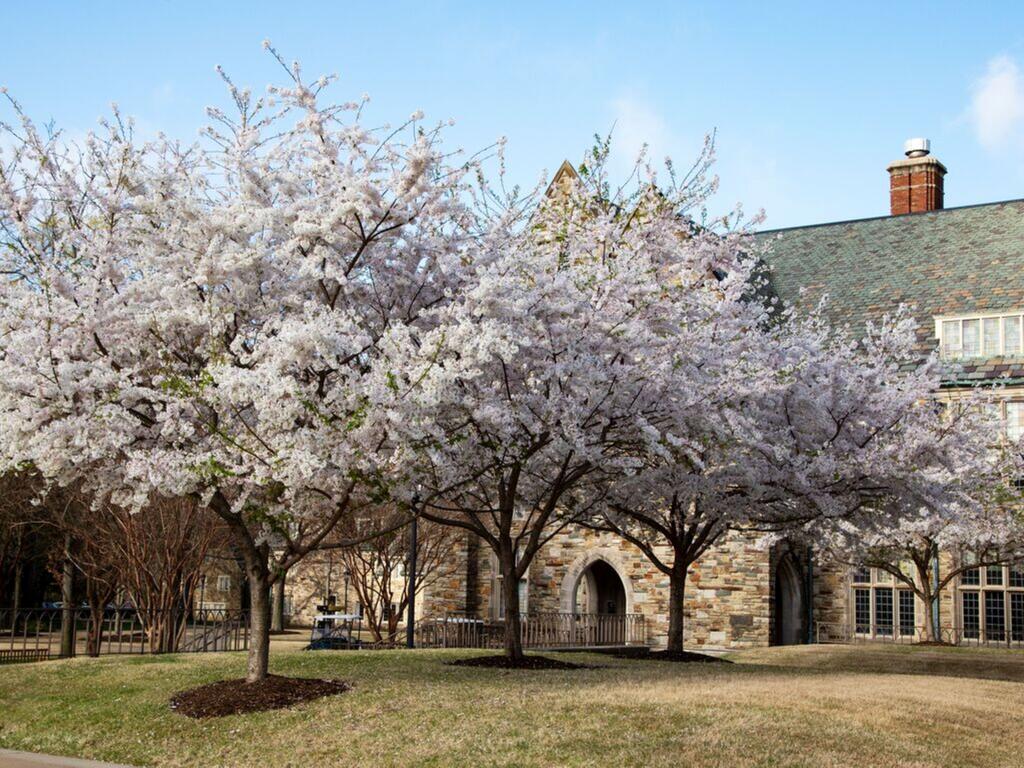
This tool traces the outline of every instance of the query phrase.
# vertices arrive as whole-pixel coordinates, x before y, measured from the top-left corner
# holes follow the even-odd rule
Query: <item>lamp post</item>
[[[350,571],[347,567],[344,572],[344,595],[343,599],[344,605],[343,609],[346,616],[349,612],[349,591]]]
[[[411,524],[407,570],[408,588],[408,609],[406,633],[406,646],[411,649],[415,647],[415,610],[416,588],[417,550],[419,493],[412,498],[412,508],[413,516]]]

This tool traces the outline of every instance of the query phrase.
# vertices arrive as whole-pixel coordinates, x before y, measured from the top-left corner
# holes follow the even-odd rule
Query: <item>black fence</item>
[[[126,654],[189,653],[246,650],[249,642],[249,617],[247,612],[203,609],[199,610],[180,609],[139,611],[133,608],[109,608],[95,612],[87,608],[65,609],[58,607],[12,611],[0,609],[0,663],[41,660],[78,655],[92,656]]]
[[[930,641],[926,626],[912,623],[903,624],[896,622],[876,624],[867,623],[859,626],[844,623],[815,622],[815,642],[822,644],[832,643],[843,644],[870,643],[915,644]],[[975,626],[965,628],[959,626],[941,627],[933,640],[947,645],[993,647],[1024,649],[1024,631],[1008,631],[1002,626]]]

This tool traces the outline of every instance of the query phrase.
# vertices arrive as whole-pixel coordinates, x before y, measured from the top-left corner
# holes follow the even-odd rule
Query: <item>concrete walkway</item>
[[[0,768],[132,768],[129,766],[125,766],[79,759],[38,754],[0,749]]]

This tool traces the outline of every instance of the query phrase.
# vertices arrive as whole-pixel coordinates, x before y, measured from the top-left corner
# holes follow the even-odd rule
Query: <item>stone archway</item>
[[[773,640],[775,645],[802,644],[805,640],[804,622],[805,618],[803,590],[801,583],[801,571],[792,552],[785,552],[778,560],[775,566],[773,589],[773,614],[774,623]]]
[[[560,608],[562,613],[628,614],[634,612],[634,597],[632,583],[617,552],[606,547],[589,551],[579,556],[568,568],[562,582],[560,596]]]

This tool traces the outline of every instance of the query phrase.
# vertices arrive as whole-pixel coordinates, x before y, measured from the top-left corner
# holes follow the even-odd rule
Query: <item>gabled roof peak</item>
[[[556,190],[561,188],[568,183],[576,182],[580,180],[580,175],[573,165],[568,160],[564,160],[555,173],[545,192],[545,197],[551,197]]]

